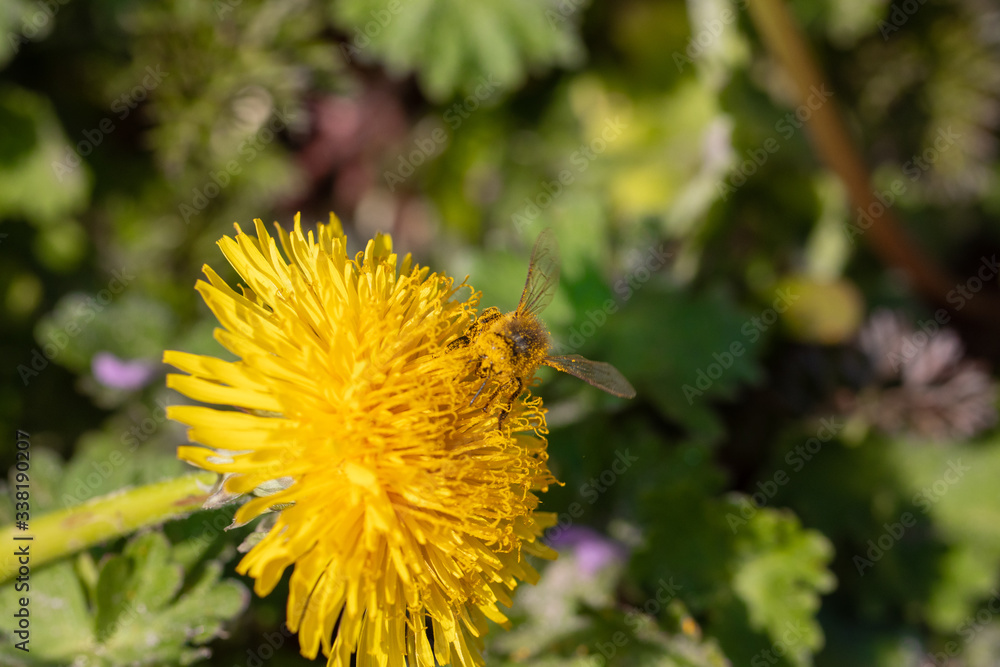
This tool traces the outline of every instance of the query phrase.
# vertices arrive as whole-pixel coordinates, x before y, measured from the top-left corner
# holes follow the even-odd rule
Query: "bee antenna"
[[[469,404],[471,406],[473,405],[485,387],[487,380],[484,380],[474,396],[471,400]]]

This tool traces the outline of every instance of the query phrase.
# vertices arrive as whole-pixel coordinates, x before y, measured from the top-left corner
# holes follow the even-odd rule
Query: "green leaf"
[[[22,109],[17,109],[4,104],[0,109],[0,126],[5,127],[5,132],[0,137],[0,164],[7,165],[15,164],[20,160],[28,156],[36,145],[38,138],[34,119]]]
[[[162,534],[154,532],[141,536],[129,543],[123,554],[110,558],[100,572],[97,589],[96,635],[100,641],[106,641],[117,629],[119,619],[129,612],[130,607],[161,608],[171,600],[182,584],[183,572],[180,566],[168,563],[169,546]]]
[[[221,622],[239,613],[248,603],[248,593],[242,585],[234,581],[219,582],[220,566],[204,568],[199,578],[186,588],[182,595],[174,597],[182,582],[182,566],[169,561],[166,539],[160,533],[152,533],[132,540],[120,558],[127,559],[132,569],[130,578],[121,578],[119,572],[109,572],[105,591],[112,616],[115,609],[119,609],[113,631],[104,641],[110,654],[115,654],[117,663],[154,664],[170,660],[179,660],[186,663],[205,652],[185,645],[189,642],[198,645],[208,642],[221,632]],[[105,573],[102,569],[99,591],[105,580]],[[98,598],[98,609],[100,614],[102,599]],[[156,610],[145,614],[143,610]]]
[[[787,641],[787,637],[794,635],[795,641],[789,652],[789,662],[800,665],[811,664],[810,655],[822,646],[823,634],[815,618],[820,605],[819,594],[833,590],[835,579],[826,567],[833,554],[831,543],[817,531],[804,531],[795,515],[766,508],[758,512],[739,535],[736,550],[737,568],[733,578],[733,589],[746,606],[752,628],[765,630],[773,641]]]
[[[692,456],[699,447],[687,445],[678,449],[672,460],[658,464],[671,472],[659,474],[661,486],[649,488],[641,498],[639,522],[647,527],[646,544],[635,553],[635,571],[650,589],[659,579],[670,579],[680,585],[678,598],[688,605],[696,616],[707,618],[705,633],[718,639],[723,650],[733,664],[748,664],[782,642],[785,665],[806,665],[822,644],[823,634],[815,617],[820,605],[820,595],[832,589],[835,580],[827,568],[833,554],[831,544],[820,532],[804,529],[797,518],[787,511],[751,505],[745,498],[723,500],[713,496],[721,484],[710,458]]]
[[[29,45],[43,41],[50,37],[57,22],[55,18],[62,6],[38,5],[28,0],[6,0],[0,7],[0,34],[3,38],[0,42],[0,70],[20,52]],[[0,127],[5,127],[1,122]]]
[[[134,574],[131,560],[123,556],[112,556],[101,569],[96,590],[95,634],[98,641],[103,643],[112,634],[118,630],[118,620],[126,610],[126,604],[131,601],[126,599],[127,592],[121,589],[121,585],[130,582]]]
[[[173,547],[160,531],[132,537],[122,552],[103,560],[94,589],[85,582],[90,555],[81,553],[75,565],[69,559],[32,572],[30,581],[32,618],[30,654],[15,649],[8,625],[0,630],[0,656],[5,664],[28,667],[69,664],[102,667],[189,664],[208,655],[206,644],[221,634],[223,623],[241,613],[248,603],[249,593],[239,581],[220,580],[221,564],[212,560],[185,579],[183,564],[174,556]],[[15,591],[16,580],[0,589],[0,601],[6,609],[15,609],[19,592]]]
[[[119,294],[113,294],[108,290],[96,290],[92,293],[70,292],[59,300],[52,312],[41,318],[36,326],[36,339],[39,346],[54,345],[58,351],[52,359],[78,373],[89,371],[94,354],[101,351],[111,352],[124,359],[144,358],[157,360],[176,329],[175,317],[169,307],[141,295],[141,286],[126,284]],[[126,267],[120,273],[124,276],[133,276],[134,267]],[[111,293],[111,301],[105,299]]]
[[[0,663],[13,667],[68,664],[79,655],[86,655],[94,649],[92,628],[93,624],[84,587],[77,576],[71,560],[64,560],[40,569],[32,569],[26,588],[19,591],[15,587],[26,583],[15,580],[0,587],[0,603],[5,611],[11,613],[20,608],[19,599],[26,596],[29,600],[30,632],[27,654],[13,645],[23,639],[11,634],[12,624],[4,623],[0,631]]]
[[[939,579],[933,582],[927,612],[929,621],[941,631],[952,631],[959,626],[966,615],[975,613],[981,601],[993,596],[1000,582],[995,565],[1000,559],[1000,499],[995,492],[996,480],[1000,474],[1000,438],[995,435],[987,441],[973,444],[949,444],[936,446],[905,440],[893,443],[889,450],[901,472],[900,477],[909,492],[910,510],[914,515],[930,517],[936,535],[950,546],[948,552],[942,556]]]
[[[46,489],[44,509],[53,509],[73,506],[126,487],[160,481],[182,473],[186,466],[171,453],[152,446],[137,447],[136,438],[129,439],[129,427],[136,428],[135,423],[116,421],[107,423],[105,430],[85,433],[79,440],[77,455],[63,467],[61,462],[45,471],[45,477],[32,475],[33,482],[37,479]],[[154,408],[152,417],[140,419],[138,433],[146,437],[156,437],[140,430],[143,424],[166,430],[165,413],[161,410],[162,418],[156,420],[157,412]],[[31,453],[34,459],[39,453],[47,459],[55,456],[41,448]]]
[[[67,142],[57,116],[48,100],[32,92],[20,88],[4,87],[0,89],[0,109],[6,118],[17,120],[17,125],[22,127],[19,138],[3,140],[0,147],[0,217],[22,216],[42,225],[55,223],[81,208],[88,201],[90,176],[85,167],[79,164],[59,171],[56,167],[72,150]]]
[[[616,591],[622,584],[623,564],[606,566],[595,572],[584,565],[577,554],[571,551],[543,567],[540,580],[536,585],[519,592],[509,615],[514,625],[510,632],[487,635],[491,654],[504,659],[496,664],[522,664],[530,667],[592,665],[594,657],[604,655],[609,665],[656,665],[702,667],[719,667],[728,664],[716,641],[703,638],[684,607],[674,596],[676,592],[666,587],[659,588],[645,601],[634,604],[619,604]]]
[[[478,89],[486,97],[492,89],[509,90],[518,87],[533,68],[555,65],[567,65],[577,62],[582,54],[582,48],[575,30],[575,21],[566,19],[557,0],[487,0],[471,3],[460,0],[402,0],[386,3],[381,0],[347,0],[332,5],[333,17],[350,36],[343,48],[349,59],[384,62],[388,69],[401,75],[415,71],[427,97],[441,101],[458,92],[472,93]]]
[[[62,490],[60,482],[62,478],[64,464],[62,458],[52,450],[39,446],[33,446],[30,452],[30,467],[31,503],[33,512],[43,512],[60,507],[59,498]],[[1,512],[10,512],[9,518],[0,514],[0,519],[6,519],[1,523],[8,523],[14,521],[14,499],[11,493],[16,488],[14,478],[17,471],[12,467],[9,473],[8,484],[0,500]]]
[[[654,284],[629,289],[625,304],[609,321],[607,344],[609,356],[601,360],[612,362],[636,387],[640,397],[653,402],[667,416],[683,425],[690,433],[710,440],[722,436],[722,429],[711,403],[733,397],[740,386],[758,381],[761,374],[757,361],[766,335],[752,326],[752,320],[740,312],[728,298],[715,294],[695,295],[658,289]]]

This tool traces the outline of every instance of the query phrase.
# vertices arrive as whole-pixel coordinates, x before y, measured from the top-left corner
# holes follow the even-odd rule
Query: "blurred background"
[[[174,454],[184,430],[165,420],[163,406],[181,400],[163,387],[163,349],[226,355],[210,336],[215,322],[192,288],[205,263],[236,281],[214,242],[258,217],[289,226],[296,211],[309,224],[339,215],[356,250],[377,231],[392,232],[396,248],[483,291],[482,303],[512,310],[521,292],[531,246],[541,229],[553,227],[562,249],[562,287],[546,315],[559,351],[612,362],[637,386],[637,399],[622,402],[568,376],[539,372],[550,423],[550,466],[564,485],[550,489],[541,507],[561,516],[547,537],[561,552],[536,587],[520,586],[509,633],[495,628],[487,639],[489,665],[994,665],[1000,646],[1000,445],[995,374],[1000,355],[1000,186],[1000,9],[984,0],[741,1],[431,0],[258,1],[3,0],[0,9],[0,340],[5,378],[0,390],[0,465],[12,466],[15,428],[31,432],[35,511],[67,507],[116,489],[184,473]],[[50,620],[35,619],[32,653],[17,652],[4,634],[0,662],[15,665],[304,665],[294,636],[283,630],[285,591],[257,599],[233,571],[242,532],[223,534],[231,508],[169,524],[163,532],[108,544],[33,574]],[[168,569],[174,578],[139,606],[107,592],[122,578],[152,586]],[[810,44],[811,58],[786,49],[799,38]],[[10,585],[0,590],[5,610],[14,604]]]

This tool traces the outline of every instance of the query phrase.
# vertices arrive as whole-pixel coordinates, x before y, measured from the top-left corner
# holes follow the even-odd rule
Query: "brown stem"
[[[939,305],[947,306],[947,294],[961,283],[941,268],[915,244],[891,209],[885,206],[876,198],[869,173],[833,101],[825,100],[816,107],[811,105],[812,114],[807,124],[818,155],[833,169],[844,184],[855,207],[868,212],[883,210],[880,215],[869,215],[872,223],[862,235],[882,261],[903,271],[920,294]],[[816,63],[799,27],[782,0],[749,0],[748,11],[764,42],[784,66],[796,86],[800,103],[805,104],[810,96],[831,88]],[[978,298],[967,301],[963,313],[983,322],[1000,325],[1000,307],[992,295],[980,294]]]

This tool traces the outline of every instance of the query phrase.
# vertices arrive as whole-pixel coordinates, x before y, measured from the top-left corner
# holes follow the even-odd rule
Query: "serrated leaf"
[[[96,605],[94,631],[97,641],[103,642],[118,629],[118,620],[126,609],[128,591],[123,588],[123,583],[130,581],[134,573],[132,563],[129,559],[123,556],[112,556],[101,568],[97,585],[95,601]]]
[[[710,457],[703,457],[698,465],[685,447],[674,454],[675,461],[660,464],[672,473],[660,476],[662,486],[650,489],[641,497],[640,520],[647,527],[646,544],[635,553],[635,570],[644,581],[651,582],[672,577],[680,587],[679,598],[697,615],[710,619],[704,631],[718,639],[727,657],[735,664],[746,664],[780,640],[785,642],[785,664],[804,665],[822,643],[822,634],[815,616],[820,604],[820,595],[832,589],[835,580],[827,568],[833,551],[826,537],[816,531],[806,530],[792,513],[763,506],[747,513],[747,503],[713,497],[719,485]],[[784,638],[790,625],[797,632],[793,646]]]
[[[85,655],[93,649],[92,618],[89,613],[85,591],[76,574],[72,560],[64,560],[46,567],[32,570],[28,582],[11,581],[0,588],[0,604],[5,611],[12,613],[19,608],[19,598],[28,596],[31,619],[30,634],[27,654],[13,646],[22,639],[11,634],[12,624],[4,623],[0,631],[0,663],[14,667],[59,664],[68,664],[76,655]],[[16,587],[26,582],[28,589],[17,591]]]
[[[565,20],[556,0],[486,0],[470,3],[459,0],[410,0],[393,3],[371,0],[347,0],[333,5],[334,18],[352,36],[345,48],[350,58],[370,61],[382,60],[390,70],[401,74],[415,71],[428,97],[440,101],[458,92],[471,92],[484,81],[495,82],[495,88],[509,90],[521,85],[529,70],[538,67],[574,63],[583,52],[576,31],[575,21]]]
[[[96,633],[99,641],[106,642],[110,636],[119,630],[119,626],[131,610],[164,608],[180,588],[183,578],[183,572],[180,566],[169,562],[170,548],[165,538],[161,533],[154,532],[134,538],[127,546],[122,555],[113,557],[107,561],[100,572],[97,587]]]
[[[30,654],[14,649],[9,627],[0,628],[0,656],[3,664],[30,667],[72,664],[84,667],[132,667],[189,664],[209,654],[204,645],[222,633],[222,623],[243,611],[249,599],[248,590],[238,581],[220,579],[222,565],[214,560],[197,569],[191,580],[185,583],[183,568],[173,554],[173,548],[161,532],[153,532],[131,538],[121,553],[104,559],[92,597],[88,602],[88,554],[79,555],[76,565],[67,559],[31,573],[31,611],[33,619]],[[0,589],[0,600],[6,609],[16,609],[15,581]]]
[[[738,563],[733,579],[733,589],[746,605],[752,627],[766,631],[773,641],[780,641],[793,631],[797,639],[789,649],[788,660],[794,664],[803,665],[811,664],[811,654],[822,646],[823,634],[814,617],[820,606],[819,594],[831,591],[836,580],[826,567],[833,554],[829,541],[818,532],[803,530],[798,520],[790,513],[764,508],[754,515],[744,531],[740,531],[735,556]]]

